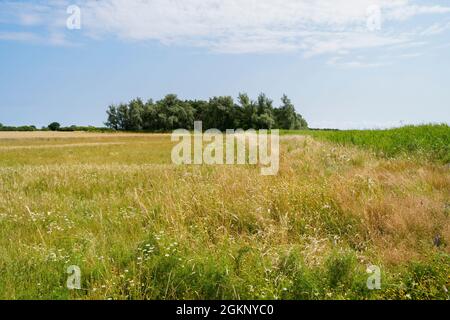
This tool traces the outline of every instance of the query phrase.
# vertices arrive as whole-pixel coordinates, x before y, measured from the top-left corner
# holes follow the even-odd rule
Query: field
[[[450,163],[450,127],[445,124],[440,125],[405,126],[400,128],[385,130],[360,130],[338,131],[299,131],[295,132],[289,131],[285,134],[291,134],[295,133],[308,134],[314,137],[337,143],[341,145],[356,145],[370,149],[375,152],[380,156],[389,157],[399,156],[408,157],[413,155],[416,159],[418,158],[445,163]]]
[[[0,299],[448,299],[450,286],[450,210],[449,127],[406,128],[400,132],[304,132],[282,136],[280,170],[278,176],[261,176],[259,168],[252,166],[172,166],[170,135],[138,134],[23,132],[0,133]],[[81,271],[81,290],[66,289],[67,267],[77,265]],[[381,269],[381,290],[368,290],[366,283],[369,275],[365,270],[373,264]]]

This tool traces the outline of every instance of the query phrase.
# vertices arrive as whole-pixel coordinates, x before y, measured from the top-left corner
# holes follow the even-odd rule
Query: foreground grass
[[[162,135],[108,136],[75,136],[1,140],[0,148],[0,298],[5,299],[248,299],[447,299],[450,273],[450,173],[446,166],[432,162],[419,162],[414,158],[379,158],[364,150],[322,142],[309,137],[283,137],[280,175],[272,177],[262,177],[258,168],[247,166],[199,166],[177,167],[170,164],[171,137]],[[380,266],[382,273],[382,290],[371,291],[366,288],[366,268],[372,264]],[[82,268],[82,291],[68,291],[66,268],[74,264]]]
[[[450,127],[445,124],[440,125],[407,126],[399,128],[386,130],[360,130],[338,131],[288,131],[284,134],[296,134],[298,133],[310,135],[317,138],[333,142],[343,146],[354,145],[366,148],[374,151],[379,155],[387,157],[403,156],[409,158],[412,154],[415,158],[419,158],[446,163],[450,163]]]

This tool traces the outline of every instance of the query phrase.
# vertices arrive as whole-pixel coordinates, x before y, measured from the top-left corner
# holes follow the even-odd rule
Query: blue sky
[[[366,0],[195,0],[4,1],[0,0],[0,123],[11,125],[34,124],[40,127],[56,120],[66,125],[103,125],[106,107],[112,103],[126,102],[135,97],[159,99],[169,92],[187,99],[204,99],[216,95],[237,96],[240,91],[255,97],[262,91],[277,102],[285,92],[313,127],[354,128],[372,128],[396,126],[402,123],[450,122],[450,1]],[[80,8],[81,29],[67,29],[67,19],[74,16],[67,13],[67,7],[74,4]]]

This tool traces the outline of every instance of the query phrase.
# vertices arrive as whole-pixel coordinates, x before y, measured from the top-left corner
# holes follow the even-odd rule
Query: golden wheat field
[[[176,166],[172,164],[170,134],[33,133],[0,133],[0,299],[447,299],[450,273],[450,169],[443,164],[402,157],[387,159],[354,147],[343,147],[302,135],[281,137],[280,171],[277,176],[262,176],[257,166]],[[68,290],[66,284],[69,266],[78,266],[81,271],[81,290]],[[378,266],[381,272],[381,290],[368,290],[368,266]]]

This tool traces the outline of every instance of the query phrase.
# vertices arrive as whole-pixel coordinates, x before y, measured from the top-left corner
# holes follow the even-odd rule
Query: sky
[[[396,127],[405,124],[450,123],[450,1],[422,0],[77,0],[21,1],[0,0],[0,123],[7,125],[28,125],[45,126],[54,121],[67,125],[104,125],[107,105],[126,102],[136,97],[159,99],[173,92],[183,99],[206,99],[212,96],[227,95],[237,97],[240,92],[246,92],[254,99],[263,91],[278,105],[283,94],[287,94],[301,114],[307,119],[311,127],[349,129]]]

